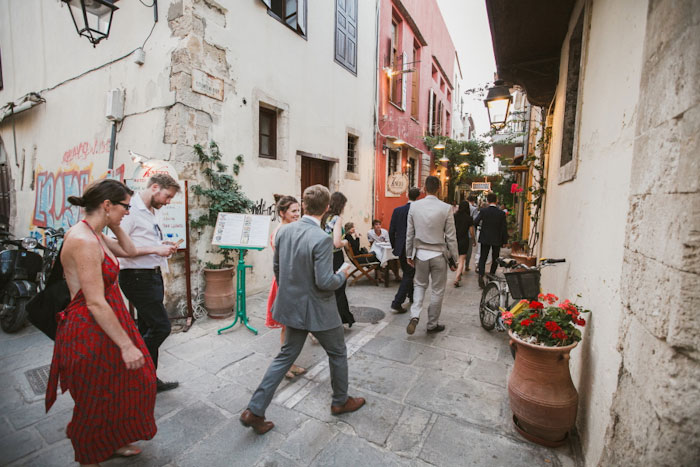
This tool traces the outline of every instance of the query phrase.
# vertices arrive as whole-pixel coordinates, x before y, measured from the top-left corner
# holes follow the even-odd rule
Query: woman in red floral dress
[[[273,232],[270,238],[270,244],[274,252],[276,234],[282,226],[297,221],[300,217],[300,206],[296,198],[289,196],[283,196],[275,194],[275,199],[277,212],[281,222]],[[283,346],[285,339],[285,327],[273,319],[272,314],[272,309],[277,293],[278,286],[273,275],[271,287],[268,298],[267,307],[267,312],[265,325],[270,328],[281,328],[280,341]],[[290,379],[306,373],[306,369],[293,364],[285,376]]]
[[[124,304],[118,284],[119,263],[115,256],[130,256],[137,253],[133,243],[119,226],[122,218],[129,212],[132,191],[119,181],[106,179],[94,183],[86,188],[82,197],[69,196],[68,202],[85,208],[85,219],[69,229],[65,236],[60,258],[72,299],[67,308],[57,316],[58,326],[46,398],[46,411],[55,403],[58,384],[64,392],[68,389],[75,403],[73,417],[67,428],[67,434],[73,444],[76,461],[83,465],[94,465],[113,456],[133,456],[141,452],[132,442],[152,438],[156,432],[154,413],[156,386],[155,370],[144,343]],[[115,240],[102,233],[106,226],[116,235]]]

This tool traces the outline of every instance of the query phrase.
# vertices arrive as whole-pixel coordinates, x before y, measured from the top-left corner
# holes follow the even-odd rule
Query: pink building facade
[[[378,74],[378,125],[376,151],[375,190],[375,217],[388,226],[393,210],[407,202],[407,190],[412,186],[422,187],[426,176],[437,173],[431,151],[425,144],[423,138],[427,135],[441,135],[447,137],[451,133],[454,65],[455,49],[438,6],[436,0],[382,0],[380,7]]]

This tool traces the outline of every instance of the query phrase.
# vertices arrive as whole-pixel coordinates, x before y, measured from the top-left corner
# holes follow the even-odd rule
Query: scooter
[[[0,255],[0,326],[6,333],[13,333],[18,331],[25,325],[27,315],[26,304],[29,299],[37,293],[37,275],[42,269],[42,255],[31,250],[38,248],[45,249],[35,238],[27,237],[20,239],[12,239],[10,233],[2,231],[0,235],[0,244],[2,248]]]

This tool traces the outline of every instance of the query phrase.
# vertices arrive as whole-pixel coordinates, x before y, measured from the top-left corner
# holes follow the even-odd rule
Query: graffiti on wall
[[[110,148],[111,139],[102,140],[94,139],[94,142],[85,141],[78,144],[67,150],[63,153],[62,160],[62,164],[69,164],[79,160],[84,160],[93,155],[108,153]]]
[[[31,224],[36,227],[68,228],[80,220],[80,208],[72,205],[67,201],[68,197],[82,195],[84,188],[93,180],[109,177],[123,181],[125,170],[124,164],[115,169],[111,174],[107,171],[97,176],[92,174],[93,164],[81,168],[74,166],[66,169],[62,168],[55,172],[43,170],[38,166],[35,181],[35,205]]]
[[[274,221],[278,220],[277,215],[276,205],[274,202],[268,206],[266,202],[262,197],[259,201],[255,202],[251,210],[251,213],[257,215],[267,215],[271,217],[271,221],[275,222]]]

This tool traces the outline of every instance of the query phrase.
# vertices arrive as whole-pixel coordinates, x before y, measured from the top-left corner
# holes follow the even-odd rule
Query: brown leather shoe
[[[416,318],[411,318],[411,319],[408,324],[406,329],[407,333],[407,334],[411,335],[414,334],[417,325],[420,319]]]
[[[339,406],[335,405],[331,405],[331,411],[332,415],[339,415],[343,413],[352,412],[357,410],[363,406],[366,402],[364,398],[358,397],[356,398],[352,397],[348,397],[345,404]]]
[[[274,423],[270,421],[266,421],[265,417],[261,417],[254,414],[247,408],[241,415],[239,420],[243,426],[248,427],[252,427],[256,433],[262,435],[269,431],[274,427]]]

